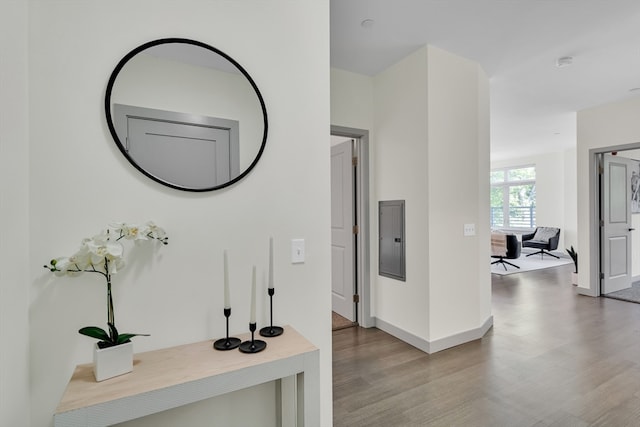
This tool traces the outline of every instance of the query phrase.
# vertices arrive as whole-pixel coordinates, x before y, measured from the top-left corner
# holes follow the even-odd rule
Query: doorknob
[[[636,229],[634,228],[629,228],[628,231],[633,231]]]

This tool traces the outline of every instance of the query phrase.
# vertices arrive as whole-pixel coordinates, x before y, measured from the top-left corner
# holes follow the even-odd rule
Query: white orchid
[[[166,232],[160,227],[151,221],[149,221],[146,225],[147,229],[147,233],[146,233],[149,237],[157,239],[161,241],[165,241],[166,237]]]
[[[140,241],[156,240],[165,245],[169,243],[165,231],[150,221],[145,226],[141,227],[135,224],[119,223],[112,223],[106,231],[91,238],[82,239],[80,250],[70,257],[61,257],[51,260],[49,265],[43,266],[57,275],[76,275],[84,272],[97,273],[103,275],[107,283],[107,321],[109,328],[109,333],[102,329],[94,326],[86,327],[79,330],[81,334],[100,339],[100,348],[126,343],[131,337],[142,334],[119,334],[115,326],[114,313],[111,285],[111,276],[124,267],[124,248],[121,239],[133,240],[136,244]]]
[[[129,240],[147,240],[147,236],[145,235],[143,230],[136,224],[114,223],[110,224],[112,230],[117,234],[123,238]]]
[[[119,259],[123,256],[124,248],[116,239],[115,241],[111,239],[108,233],[95,236],[93,238],[86,241],[86,247],[90,255],[93,264],[97,264],[102,262],[106,258],[111,261]]]
[[[122,237],[128,240],[135,240],[133,241],[142,240],[155,239],[164,242],[166,237],[166,234],[164,230],[151,221],[141,226],[136,224],[114,223],[110,224],[111,229]]]
[[[79,251],[78,254],[73,255],[69,257],[63,257],[57,258],[51,261],[51,265],[56,267],[54,271],[57,275],[70,274],[80,272],[86,268],[90,265],[89,258],[86,254],[81,254]]]

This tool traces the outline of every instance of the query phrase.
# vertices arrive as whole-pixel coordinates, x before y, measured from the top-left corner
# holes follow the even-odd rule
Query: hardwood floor
[[[350,320],[340,315],[334,311],[332,313],[332,331],[333,331],[346,328],[356,327],[357,326],[357,322],[353,322]]]
[[[570,283],[571,265],[561,267],[492,278],[494,326],[483,339],[429,355],[377,329],[350,328],[333,332],[334,427],[385,426],[640,426],[640,305],[606,298],[594,298],[576,295]]]

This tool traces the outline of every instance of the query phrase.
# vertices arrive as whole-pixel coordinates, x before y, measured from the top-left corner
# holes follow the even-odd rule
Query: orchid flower
[[[168,238],[164,230],[150,221],[142,227],[135,224],[121,223],[113,223],[103,232],[91,238],[86,238],[81,241],[80,249],[74,255],[52,259],[49,264],[44,267],[57,275],[75,275],[85,272],[101,274],[105,279],[107,286],[107,316],[108,332],[101,328],[93,326],[81,328],[78,333],[102,340],[97,344],[102,348],[117,345],[127,342],[133,337],[141,334],[119,334],[115,325],[111,280],[111,275],[116,273],[125,266],[124,247],[120,240],[131,240],[135,243],[156,240],[164,245],[168,245]]]

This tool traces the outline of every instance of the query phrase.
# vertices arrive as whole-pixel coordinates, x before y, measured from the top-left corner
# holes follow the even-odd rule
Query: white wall
[[[563,179],[564,185],[564,227],[563,246],[558,246],[566,249],[572,246],[577,250],[578,244],[577,206],[577,148],[572,148],[564,152],[564,165],[563,169],[564,173]]]
[[[29,237],[31,418],[34,426],[51,425],[51,417],[75,365],[91,361],[91,340],[75,333],[80,326],[105,323],[104,286],[97,277],[53,278],[41,266],[51,258],[75,251],[81,239],[114,220],[141,221],[150,218],[167,229],[171,243],[153,256],[130,260],[130,266],[114,277],[116,319],[121,329],[150,333],[151,337],[135,339],[135,352],[219,337],[225,333],[222,312],[222,251],[229,250],[233,313],[230,332],[237,333],[247,330],[251,265],[258,265],[260,291],[265,295],[268,237],[275,237],[276,323],[292,325],[320,348],[321,426],[332,423],[330,296],[329,147],[326,143],[329,120],[329,1],[300,2],[247,0],[242,2],[210,1],[126,1],[104,2],[79,0],[62,2],[31,2],[29,29],[30,152],[28,181],[12,178],[13,194],[29,193],[30,217],[25,233]],[[122,56],[141,43],[171,35],[201,40],[230,54],[250,73],[264,96],[269,115],[269,136],[265,153],[253,172],[235,186],[209,194],[184,193],[164,187],[139,174],[122,156],[109,136],[102,109],[107,78]],[[184,411],[180,425],[200,425],[213,419],[222,425],[246,425],[233,417],[232,409],[273,401],[270,393],[251,390],[229,399]],[[288,259],[291,238],[306,238],[306,263],[292,265]],[[258,323],[266,324],[268,313],[266,296],[258,305]],[[175,425],[175,414],[168,416],[155,425]],[[264,412],[243,411],[258,419]],[[225,408],[225,412],[212,413],[212,408]],[[129,425],[146,425],[143,420]]]
[[[0,4],[0,101],[0,224],[0,289],[0,336],[2,340],[0,347],[0,426],[29,426],[29,372],[28,368],[29,352],[28,288],[29,272],[29,211],[28,198],[29,180],[28,157],[29,153],[28,136],[28,95],[27,32],[28,6],[27,2],[2,0]]]
[[[405,200],[405,220],[406,282],[399,281],[378,275],[378,245],[374,243],[371,252],[373,270],[371,278],[376,290],[375,304],[372,310],[372,315],[402,330],[425,340],[429,340],[429,269],[428,236],[427,149],[428,142],[427,125],[428,118],[427,103],[427,48],[425,47],[403,59],[374,78],[374,103],[375,137],[373,147],[375,158],[373,169],[373,199],[376,203],[387,200]],[[371,222],[376,232],[372,236],[378,236],[378,210],[376,206]]]
[[[562,228],[557,251],[564,252],[570,245],[577,246],[577,230],[576,207],[575,149],[570,150],[512,159],[492,162],[491,168],[513,167],[535,165],[536,169],[536,212],[537,226],[550,226]]]
[[[578,112],[577,119],[577,142],[578,234],[580,261],[578,291],[583,294],[595,296],[599,294],[599,286],[598,281],[594,274],[595,270],[594,265],[598,261],[593,252],[593,248],[598,244],[596,240],[592,240],[590,225],[595,216],[592,206],[595,195],[589,188],[589,178],[593,170],[590,160],[589,150],[607,147],[622,149],[626,145],[640,143],[640,121],[638,117],[640,113],[640,96],[625,100]]]
[[[489,201],[488,180],[478,178],[488,176],[488,80],[476,64],[434,48],[423,47],[373,78],[333,69],[331,76],[331,124],[370,130],[371,152],[370,170],[371,182],[371,236],[377,236],[378,200],[405,199],[406,205],[407,281],[402,282],[378,276],[378,248],[374,237],[371,241],[372,315],[376,318],[378,326],[421,348],[429,350],[430,344],[465,333],[491,321],[489,267],[480,260],[489,258],[488,229]],[[449,251],[454,248],[471,260],[464,272],[455,265]],[[477,237],[462,238],[462,226],[465,222],[477,225]],[[454,338],[449,344],[460,343]],[[455,155],[464,151],[465,156]]]
[[[333,125],[368,130],[370,139],[373,137],[373,111],[374,107],[373,90],[373,77],[362,75],[343,70],[331,68],[331,124]]]
[[[491,288],[489,266],[486,260],[490,260],[489,225],[489,183],[483,178],[489,175],[489,80],[478,64],[429,45],[428,52],[428,118],[427,189],[428,205],[429,301],[430,342],[434,343],[472,330],[471,335],[460,338],[458,342],[482,335],[476,329],[491,323]],[[464,224],[475,224],[476,236],[464,237],[462,231]],[[460,260],[464,260],[464,268],[460,268]]]

